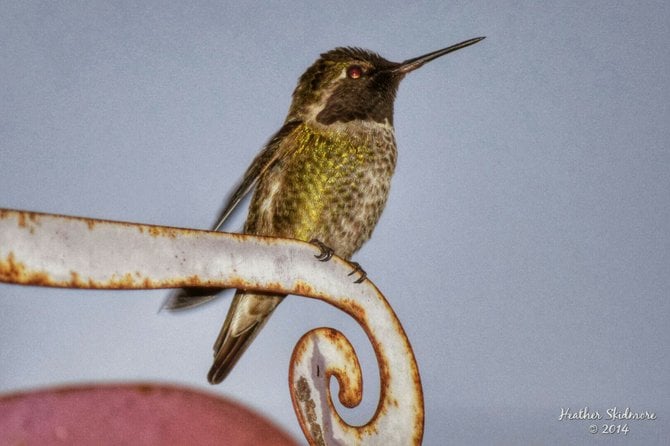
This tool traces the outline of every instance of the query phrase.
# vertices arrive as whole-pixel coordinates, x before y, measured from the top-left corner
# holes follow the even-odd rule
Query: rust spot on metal
[[[203,285],[204,283],[200,278],[198,275],[192,275],[187,278],[188,282],[193,284],[196,285]]]
[[[25,270],[25,266],[22,264],[16,261],[13,252],[10,252],[7,257],[5,261],[0,261],[0,277],[8,281],[16,280],[22,275]]]
[[[70,274],[70,283],[74,286],[79,288],[83,286],[84,282],[81,279],[80,274],[75,271],[71,271]]]
[[[344,303],[343,309],[350,314],[360,322],[364,321],[366,317],[366,312],[364,308],[353,299],[346,299],[342,302]]]
[[[283,287],[281,283],[277,282],[269,282],[268,281],[267,286],[271,291],[275,291],[283,289]],[[249,285],[247,282],[246,284],[247,288]]]
[[[158,236],[166,237],[174,239],[178,236],[179,231],[174,228],[167,227],[151,226],[145,226],[149,234],[154,237],[160,237]]]
[[[18,225],[20,228],[27,229],[33,235],[35,231],[35,226],[38,221],[38,214],[31,212],[25,211],[16,212],[18,219]]]
[[[143,286],[147,288],[154,288],[154,283],[149,277],[145,277],[142,282]]]
[[[296,393],[299,401],[304,402],[310,400],[311,391],[310,391],[308,383],[305,378],[301,376],[298,380],[296,387]]]
[[[0,281],[10,283],[15,283],[28,285],[49,286],[53,284],[53,281],[49,275],[43,272],[38,272],[32,271],[25,266],[25,264],[17,260],[16,259],[13,252],[9,252],[5,260],[0,260]]]
[[[36,213],[25,211],[16,212],[18,215],[18,223],[19,227],[24,228],[28,227],[29,223],[33,223],[33,224],[37,223],[38,217]]]
[[[295,394],[299,402],[304,406],[304,413],[307,419],[303,421],[309,424],[309,433],[311,436],[309,443],[326,446],[321,427],[318,423],[318,418],[316,412],[316,405],[311,396],[310,388],[308,382],[305,377],[301,376],[298,380],[295,389]]]
[[[128,287],[132,286],[135,282],[133,275],[130,273],[125,273],[121,278],[116,280],[114,283],[122,287],[128,286]]]
[[[314,290],[312,286],[302,281],[297,281],[296,285],[295,286],[295,294],[302,295],[314,295]]]
[[[296,363],[302,361],[302,358],[308,353],[307,350],[308,344],[305,342],[299,342],[294,349],[291,360],[291,363]]]

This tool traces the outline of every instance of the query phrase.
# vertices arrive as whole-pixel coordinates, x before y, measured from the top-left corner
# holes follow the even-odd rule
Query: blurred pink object
[[[239,404],[208,393],[171,385],[135,383],[131,384],[114,384],[71,386],[29,391],[0,396],[0,445],[201,445],[254,445],[294,446],[298,444],[284,432],[262,417]]]

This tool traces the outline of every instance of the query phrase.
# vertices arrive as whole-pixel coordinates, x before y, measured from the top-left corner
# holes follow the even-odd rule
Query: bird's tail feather
[[[271,294],[249,293],[238,291],[234,298],[223,326],[214,345],[214,362],[208,374],[208,381],[212,384],[217,384],[224,380],[244,352],[266,323],[269,317],[284,296]]]
[[[217,298],[219,293],[225,289],[218,288],[196,287],[184,288],[175,290],[170,293],[161,306],[160,310],[177,311],[186,310],[203,304]]]

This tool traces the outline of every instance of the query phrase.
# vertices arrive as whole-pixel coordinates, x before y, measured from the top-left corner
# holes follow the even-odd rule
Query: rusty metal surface
[[[354,304],[346,299],[324,299],[354,317],[365,330],[374,348],[380,371],[380,400],[372,419],[362,426],[349,426],[338,414],[332,402],[329,383],[332,376],[339,381],[339,400],[346,407],[354,407],[360,402],[362,395],[362,383],[360,367],[353,348],[343,334],[336,330],[328,328],[319,328],[306,333],[295,347],[291,362],[289,379],[294,407],[300,418],[302,430],[312,445],[379,445],[396,444],[411,445],[420,444],[423,433],[423,400],[419,372],[408,340],[398,320],[383,296],[379,293],[369,295],[364,304]]]
[[[327,328],[319,328],[304,335],[295,347],[289,374],[289,383],[294,407],[310,444],[345,445],[420,444],[423,433],[424,411],[420,377],[412,349],[401,325],[385,298],[368,279],[357,285],[349,275],[352,265],[335,256],[329,262],[319,262],[314,257],[320,250],[309,244],[296,241],[127,223],[0,209],[0,281],[14,284],[81,288],[140,289],[194,286],[233,287],[301,295],[322,300],[346,312],[360,323],[373,345],[380,369],[380,401],[372,418],[363,426],[351,426],[344,422],[333,406],[329,386],[330,377],[338,379],[340,385],[339,400],[348,408],[356,405],[362,400],[362,384],[360,368],[352,346],[340,332]]]

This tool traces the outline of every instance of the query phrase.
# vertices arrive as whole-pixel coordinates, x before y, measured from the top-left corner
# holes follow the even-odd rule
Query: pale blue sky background
[[[408,77],[399,88],[395,120],[400,156],[388,206],[371,240],[355,257],[392,303],[412,341],[422,374],[426,401],[425,444],[664,444],[670,436],[670,45],[670,7],[667,2],[438,2],[430,3],[378,2],[247,4],[216,2],[2,2],[0,12],[0,207],[42,211],[185,227],[208,228],[226,196],[258,150],[283,121],[297,77],[324,51],[336,46],[355,45],[372,49],[393,60],[402,60],[483,34],[486,41],[435,61]],[[155,380],[187,384],[237,399],[261,411],[301,438],[287,389],[287,367],[292,348],[301,334],[318,325],[335,326],[348,334],[363,357],[366,403],[346,418],[363,422],[376,406],[377,369],[363,333],[349,320],[324,304],[295,297],[288,298],[228,379],[216,388],[205,383],[213,344],[228,306],[228,297],[185,315],[155,314],[166,292],[116,292],[57,290],[0,285],[0,392],[73,382]],[[628,436],[590,435],[587,421],[558,422],[561,408],[601,410],[616,406],[657,412],[658,421],[630,422]],[[244,212],[227,229],[239,229]]]

